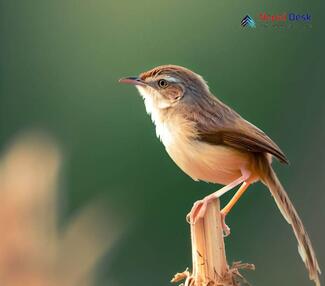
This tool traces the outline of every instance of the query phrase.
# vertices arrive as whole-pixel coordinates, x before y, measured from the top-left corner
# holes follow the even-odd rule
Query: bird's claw
[[[209,202],[208,199],[205,198],[201,200],[195,202],[191,210],[187,215],[186,218],[187,222],[191,224],[195,224],[198,220],[204,217],[206,210],[208,202]]]
[[[210,197],[207,197],[203,199],[195,202],[191,210],[187,215],[186,218],[187,222],[191,224],[195,224],[198,220],[204,217],[207,207],[208,204],[211,199]],[[231,232],[229,226],[225,223],[226,213],[222,211],[221,212],[221,223],[224,237],[225,237],[229,236]]]
[[[226,237],[230,235],[231,231],[229,227],[226,223],[225,221],[226,215],[222,210],[221,212],[221,221],[223,233],[223,236]]]

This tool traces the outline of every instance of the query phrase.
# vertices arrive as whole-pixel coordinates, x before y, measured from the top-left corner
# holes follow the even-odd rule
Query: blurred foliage
[[[31,128],[40,128],[51,133],[65,149],[61,188],[64,192],[65,218],[69,218],[79,208],[98,195],[117,206],[121,213],[134,221],[114,252],[102,265],[102,285],[153,285],[168,285],[172,275],[190,264],[189,230],[184,218],[194,201],[215,190],[217,186],[195,182],[182,173],[168,157],[158,140],[139,96],[133,88],[119,85],[116,80],[123,76],[136,74],[157,65],[170,63],[182,65],[192,69],[204,77],[216,95],[270,135],[286,153],[291,163],[291,167],[275,166],[309,231],[322,267],[325,260],[324,231],[321,218],[325,217],[324,138],[324,56],[323,1],[317,1],[204,1],[156,1],[143,0],[101,1],[40,1],[8,1],[0,0],[0,141],[1,147],[19,131]],[[227,218],[233,234],[226,240],[229,260],[242,260],[255,263],[257,270],[248,277],[253,285],[310,285],[304,266],[297,253],[295,239],[289,227],[281,217],[269,194],[261,184],[255,184]],[[280,13],[288,11],[312,14],[312,27],[281,30],[270,28],[242,29],[239,21],[248,13],[254,18],[259,12]],[[223,204],[229,198],[229,194],[223,198]]]
[[[1,159],[0,168],[0,194],[2,205],[0,209],[0,230],[2,234],[0,238],[0,284],[7,286],[50,286],[58,285],[67,286],[82,285],[87,286],[94,285],[96,269],[95,267],[99,260],[112,245],[121,229],[121,225],[113,214],[109,217],[103,215],[103,206],[97,202],[89,205],[72,218],[66,221],[64,227],[58,223],[59,215],[57,184],[61,156],[56,144],[49,138],[43,135],[25,134],[10,145]]]

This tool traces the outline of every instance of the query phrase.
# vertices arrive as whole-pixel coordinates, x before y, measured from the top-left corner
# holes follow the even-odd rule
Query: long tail
[[[309,278],[315,281],[316,286],[320,286],[319,274],[321,273],[315,253],[308,235],[304,228],[304,226],[299,216],[287,194],[276,175],[271,166],[270,167],[267,173],[268,173],[263,180],[268,187],[276,202],[279,209],[286,220],[291,225],[295,235],[298,242],[298,249],[299,253],[302,258],[309,273]]]

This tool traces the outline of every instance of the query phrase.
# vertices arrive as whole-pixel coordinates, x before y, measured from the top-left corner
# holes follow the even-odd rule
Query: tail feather
[[[268,187],[271,193],[274,198],[277,205],[282,214],[287,221],[292,227],[295,235],[298,242],[298,249],[299,253],[302,258],[309,273],[309,278],[315,282],[316,286],[320,286],[319,274],[321,273],[315,253],[308,235],[304,228],[304,226],[299,216],[287,194],[276,175],[271,166],[270,166],[268,174],[263,180]]]

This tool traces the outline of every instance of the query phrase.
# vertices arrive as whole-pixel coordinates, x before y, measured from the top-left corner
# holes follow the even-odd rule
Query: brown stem
[[[242,282],[246,282],[244,278],[239,274],[238,269],[245,265],[245,268],[253,269],[255,266],[244,264],[235,264],[230,268],[227,262],[224,241],[221,216],[220,211],[220,204],[219,199],[215,199],[214,201],[209,203],[207,207],[206,212],[203,218],[198,220],[195,224],[191,224],[192,259],[193,267],[192,274],[187,269],[182,273],[177,273],[171,282],[177,282],[186,278],[185,286],[203,286],[212,285],[235,286],[241,285]]]

